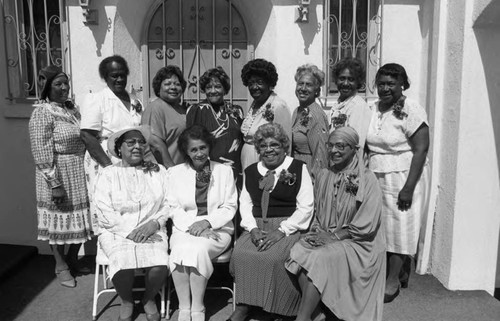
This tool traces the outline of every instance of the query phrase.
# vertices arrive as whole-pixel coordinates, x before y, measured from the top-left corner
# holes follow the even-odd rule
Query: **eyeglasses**
[[[269,148],[273,150],[277,150],[283,147],[282,146],[282,145],[278,143],[272,143],[268,145],[266,144],[260,144],[258,147],[260,151],[264,151],[268,149]]]
[[[343,151],[344,150],[346,146],[350,146],[349,144],[339,143],[331,144],[333,143],[328,142],[327,141],[326,146],[328,150],[332,150],[334,148],[339,151]]]
[[[146,141],[143,139],[128,139],[123,142],[129,147],[133,147],[138,143],[141,147],[145,145],[146,145]]]

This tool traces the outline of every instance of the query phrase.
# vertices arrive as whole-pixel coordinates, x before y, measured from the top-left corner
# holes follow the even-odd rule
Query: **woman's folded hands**
[[[156,220],[152,220],[138,227],[131,232],[127,237],[129,239],[137,243],[151,243],[163,241],[162,237],[158,234],[155,233],[160,230],[160,223]]]
[[[216,240],[216,241],[220,239],[219,234],[211,229],[211,224],[206,220],[203,220],[195,222],[193,224],[189,226],[188,231],[193,236],[209,238]]]
[[[309,232],[303,236],[303,240],[308,244],[312,246],[317,247],[322,246],[339,240],[331,233],[320,229],[316,229],[314,230]]]
[[[264,251],[270,248],[285,236],[285,234],[277,229],[267,233],[262,231],[258,228],[251,229],[251,237],[252,243],[256,246],[258,251]]]

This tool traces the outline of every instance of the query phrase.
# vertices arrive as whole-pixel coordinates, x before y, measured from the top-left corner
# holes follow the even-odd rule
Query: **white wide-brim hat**
[[[115,149],[115,145],[117,140],[126,133],[132,131],[139,131],[144,137],[147,143],[149,144],[151,136],[151,130],[149,126],[141,125],[143,126],[132,127],[126,128],[116,132],[111,135],[108,140],[107,145],[109,153],[113,156],[118,158],[122,158],[116,154]]]

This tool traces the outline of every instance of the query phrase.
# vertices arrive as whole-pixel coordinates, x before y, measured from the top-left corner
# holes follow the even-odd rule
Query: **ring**
[[[264,242],[264,241],[265,240],[261,239],[257,242],[261,243]]]

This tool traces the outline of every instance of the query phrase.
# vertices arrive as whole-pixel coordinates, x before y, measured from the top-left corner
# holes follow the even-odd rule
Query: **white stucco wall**
[[[494,286],[499,224],[498,208],[500,204],[500,194],[498,174],[498,162],[495,145],[495,137],[490,103],[487,82],[484,70],[493,66],[484,65],[472,27],[473,2],[465,1],[454,2],[455,6],[448,6],[443,2],[436,3],[436,15],[440,15],[434,26],[439,28],[433,54],[438,56],[432,58],[441,63],[437,65],[438,82],[443,77],[442,89],[436,93],[435,118],[438,135],[434,137],[435,148],[442,150],[436,160],[440,170],[435,173],[438,186],[432,273],[449,289],[481,289],[493,293]],[[489,50],[498,50],[497,46],[492,46]]]
[[[113,31],[117,0],[96,1],[92,2],[92,8],[98,10],[98,25],[85,25],[82,13],[82,9],[76,0],[72,0],[68,2],[68,16],[70,39],[71,63],[70,70],[75,98],[76,103],[80,104],[85,96],[90,92],[94,92],[98,91],[106,86],[104,82],[100,78],[98,72],[98,66],[101,60],[106,57],[114,54],[113,47]]]
[[[410,87],[405,93],[408,97],[412,97],[424,105],[426,101],[426,92],[428,53],[428,43],[431,6],[424,1],[394,1],[389,0],[384,2],[383,17],[382,56],[382,61],[381,65],[388,63],[399,63],[405,68],[410,79]]]

